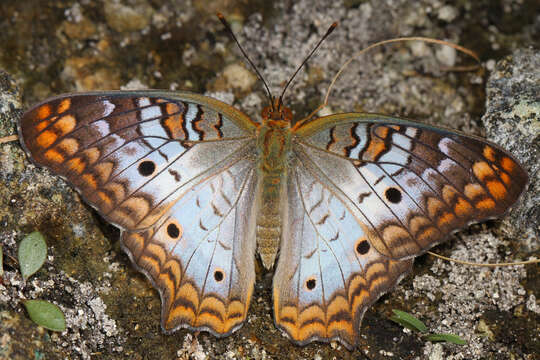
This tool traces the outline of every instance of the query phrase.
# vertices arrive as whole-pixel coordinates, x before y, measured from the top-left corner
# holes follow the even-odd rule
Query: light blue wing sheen
[[[278,263],[274,277],[274,312],[276,324],[298,343],[303,344],[316,340],[324,341],[339,340],[349,347],[357,345],[360,324],[365,310],[381,295],[395,285],[410,268],[412,260],[394,261],[380,254],[367,240],[369,225],[352,211],[353,203],[319,166],[320,159],[312,159],[298,147],[295,151],[297,157],[292,166],[287,186],[288,200],[284,217],[282,241]],[[336,158],[345,168],[349,162]],[[338,170],[341,164],[333,164]]]
[[[122,239],[124,246],[134,262],[154,283],[159,290],[162,298],[162,328],[169,332],[184,327],[196,330],[207,330],[218,336],[225,336],[239,328],[245,319],[249,305],[255,277],[254,265],[255,247],[256,179],[253,160],[248,154],[244,154],[219,172],[197,184],[181,195],[170,211],[151,228],[142,232],[123,232]]]

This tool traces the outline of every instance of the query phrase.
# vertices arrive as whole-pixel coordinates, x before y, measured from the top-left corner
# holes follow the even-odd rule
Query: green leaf
[[[448,342],[460,345],[464,345],[467,344],[467,341],[463,339],[456,335],[450,334],[445,334],[436,333],[425,336],[427,340],[433,342]]]
[[[39,232],[32,232],[23,239],[19,245],[18,254],[18,258],[22,276],[27,279],[41,268],[46,258],[47,252],[47,246],[43,235]]]
[[[405,327],[414,331],[419,331],[423,333],[427,332],[427,328],[425,324],[410,314],[399,310],[393,309],[394,315],[389,319]]]
[[[23,303],[32,321],[41,326],[49,330],[63,332],[66,328],[66,324],[64,315],[59,307],[49,302],[42,300],[25,300]]]

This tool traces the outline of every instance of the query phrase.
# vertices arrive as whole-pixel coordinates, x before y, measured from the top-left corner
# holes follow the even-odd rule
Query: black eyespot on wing
[[[217,282],[221,282],[224,278],[224,275],[222,271],[220,270],[216,270],[214,273],[214,278]]]
[[[401,201],[402,197],[401,191],[398,189],[394,187],[389,187],[385,192],[385,196],[387,200],[393,203],[398,203]]]
[[[364,255],[369,252],[370,249],[370,245],[368,241],[367,240],[363,240],[358,243],[357,242],[356,249],[357,253],[361,255]]]
[[[180,234],[180,230],[176,224],[172,223],[167,226],[167,233],[170,237],[174,239],[178,238]]]
[[[141,176],[149,176],[153,174],[156,168],[156,166],[154,162],[149,160],[146,160],[139,163],[138,170]]]
[[[308,290],[313,290],[316,286],[316,280],[312,278],[312,279],[307,280],[306,282],[306,286]]]

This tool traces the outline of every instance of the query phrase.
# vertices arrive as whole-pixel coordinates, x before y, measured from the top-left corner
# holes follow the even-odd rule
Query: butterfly
[[[473,223],[502,216],[520,198],[529,177],[516,158],[495,144],[478,137],[389,116],[365,113],[336,114],[294,123],[292,112],[279,98],[271,98],[257,122],[234,107],[210,97],[186,92],[148,90],[91,92],[60,95],[33,106],[19,119],[18,130],[22,145],[32,162],[66,179],[101,216],[121,229],[121,245],[137,269],[146,275],[159,292],[162,304],[161,325],[166,334],[184,328],[224,337],[239,329],[246,320],[255,283],[255,264],[257,253],[265,269],[275,268],[272,293],[275,325],[300,346],[315,341],[338,341],[350,349],[358,345],[361,320],[367,308],[399,282],[411,270],[413,259],[447,238],[452,233]]]

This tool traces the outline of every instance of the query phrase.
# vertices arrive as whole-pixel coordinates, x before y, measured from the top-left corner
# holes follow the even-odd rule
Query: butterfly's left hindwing
[[[255,220],[251,214],[255,213],[255,132],[258,125],[237,110],[216,100],[195,94],[154,91],[98,92],[59,96],[39,104],[24,114],[19,123],[21,142],[34,162],[67,179],[104,218],[121,228],[123,246],[137,267],[147,275],[159,291],[162,298],[162,326],[167,332],[184,327],[196,330],[207,330],[218,336],[224,336],[239,328],[245,319],[254,283]]]
[[[241,326],[247,315],[255,278],[254,262],[255,254],[255,193],[256,179],[253,164],[249,159],[250,153],[238,155],[232,165],[225,167],[217,174],[191,188],[188,192],[181,195],[166,217],[160,220],[151,228],[143,232],[123,232],[122,243],[133,261],[154,283],[162,296],[162,328],[168,332],[181,328],[210,331],[217,336],[226,336]]]

